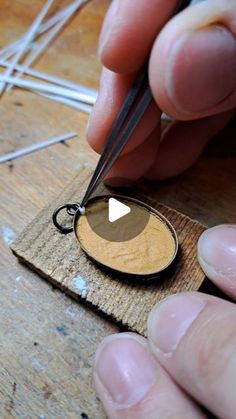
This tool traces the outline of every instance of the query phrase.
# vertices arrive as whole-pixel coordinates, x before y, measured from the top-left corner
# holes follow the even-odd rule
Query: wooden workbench
[[[0,167],[0,288],[0,418],[39,418],[43,419],[72,418],[105,418],[104,413],[93,388],[91,377],[91,367],[95,350],[99,342],[107,335],[119,331],[117,326],[100,317],[89,309],[75,302],[18,263],[9,250],[9,243],[43,207],[50,202],[75,175],[83,164],[95,165],[96,155],[89,148],[85,140],[86,115],[30,93],[14,90],[0,98],[0,154],[8,152],[75,129],[79,134],[79,139],[70,140],[67,147],[61,144],[15,161],[13,169],[5,165]],[[235,124],[231,124],[207,149],[202,157],[194,167],[177,179],[159,184],[143,184],[144,188],[163,202],[208,225],[227,222],[236,222],[236,157]],[[104,13],[109,0],[93,0],[76,16],[39,61],[36,68],[97,88],[100,69],[96,53],[98,35]],[[44,1],[21,0],[0,0],[0,48],[24,33],[38,12]],[[61,7],[68,2],[56,0],[56,7]]]

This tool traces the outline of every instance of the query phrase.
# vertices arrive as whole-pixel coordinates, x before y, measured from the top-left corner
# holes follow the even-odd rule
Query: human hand
[[[109,173],[109,177],[127,178],[134,181],[142,176],[153,179],[162,179],[178,175],[194,163],[209,139],[224,127],[236,112],[236,0],[207,0],[191,6],[168,21],[176,6],[177,0],[166,1],[162,0],[136,0],[134,5],[134,0],[113,0],[105,20],[100,39],[99,55],[105,67],[102,74],[99,98],[90,119],[88,131],[88,141],[97,152],[101,152],[115,118],[137,72],[149,57],[149,81],[155,101],[149,108],[133,134],[122,154]],[[177,120],[161,133],[160,127],[160,109]]]
[[[103,341],[97,350],[94,367],[94,379],[97,392],[110,419],[171,419],[200,419],[209,417],[204,408],[219,418],[235,419],[236,405],[235,391],[236,382],[236,308],[234,304],[209,295],[198,293],[185,293],[169,297],[153,308],[148,321],[148,340],[134,333],[123,333],[110,336]],[[214,283],[233,299],[236,300],[236,225],[223,225],[208,230],[201,236],[198,246],[198,255],[201,266]]]

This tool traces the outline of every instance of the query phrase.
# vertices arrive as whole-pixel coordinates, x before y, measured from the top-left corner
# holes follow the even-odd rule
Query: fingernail
[[[145,395],[154,383],[157,375],[157,364],[153,357],[144,346],[133,338],[127,337],[119,337],[119,335],[115,338],[106,340],[102,344],[100,349],[98,349],[95,362],[95,372],[103,386],[106,390],[114,403],[120,406],[131,406],[142,400]]]
[[[112,2],[109,8],[104,21],[101,32],[99,42],[99,55],[101,55],[104,48],[109,40],[113,24],[114,24],[114,20],[117,14],[119,7],[119,0],[112,0]]]
[[[177,109],[186,113],[191,113],[205,111],[215,106],[225,99],[233,92],[236,87],[236,41],[234,36],[225,28],[218,26],[208,28],[200,29],[184,35],[179,38],[170,49],[168,57],[168,62],[165,83],[168,96]]]
[[[160,303],[154,308],[149,317],[148,323],[149,337],[157,349],[167,356],[171,356],[178,346],[192,324],[202,310],[205,304],[200,297],[186,294],[179,294],[170,297]]]
[[[202,234],[199,240],[198,245],[198,253],[199,261],[203,269],[210,278],[213,279],[220,276],[229,278],[236,281],[236,225],[220,225],[207,230]]]

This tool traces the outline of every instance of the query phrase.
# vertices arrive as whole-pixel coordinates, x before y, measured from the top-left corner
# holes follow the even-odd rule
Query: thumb
[[[201,236],[198,243],[198,256],[199,262],[206,275],[226,294],[235,300],[236,300],[236,225],[224,224],[226,225],[220,225],[206,230]]]
[[[236,375],[235,349],[236,345],[235,325],[236,319],[236,308],[233,304],[208,295],[197,293],[184,293],[172,296],[164,300],[153,309],[149,318],[149,341],[154,354],[159,361],[177,383],[191,396],[219,418],[231,419],[235,418],[236,401],[235,397]]]
[[[152,50],[149,69],[150,83],[154,96],[159,106],[168,114],[177,119],[195,119],[227,111],[236,108],[236,13],[235,0],[206,0],[186,9],[181,13],[173,18],[163,29],[157,38]]]

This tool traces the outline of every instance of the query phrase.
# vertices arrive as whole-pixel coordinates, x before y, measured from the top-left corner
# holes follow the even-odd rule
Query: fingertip
[[[99,48],[99,57],[101,62],[103,66],[116,73],[123,74],[132,73],[138,70],[143,64],[145,60],[145,56],[138,59],[133,53],[129,55],[129,57],[127,60],[127,45],[126,47],[127,39],[127,35],[120,34],[119,39],[115,38],[110,38],[109,43],[105,46]]]
[[[235,37],[229,27],[219,23],[223,17],[218,13],[215,17],[211,7],[205,1],[200,4],[190,7],[169,21],[157,38],[153,46],[150,61],[149,70],[150,84],[155,100],[163,111],[172,117],[179,120],[192,120],[230,110],[235,106],[236,84],[235,74],[236,70],[236,42]],[[196,18],[197,13],[203,16],[203,22]]]
[[[236,81],[235,77],[236,69],[236,43],[235,39],[231,33],[222,27],[218,26],[211,26],[213,27],[187,32],[181,37],[177,39],[170,53],[166,64],[165,83],[166,92],[171,102],[179,113],[188,114],[194,118],[200,115],[208,115],[214,113],[213,109],[227,98],[233,93],[236,86]]]
[[[200,294],[196,293],[180,293],[169,296],[156,305],[150,313],[148,321],[148,337],[152,345],[152,348],[156,354],[169,358],[174,354],[186,334],[205,306],[205,303]]]
[[[119,113],[136,76],[136,74],[132,73],[125,75],[117,74],[107,69],[103,69],[101,78],[99,94],[96,103],[90,116],[87,128],[87,141],[96,153],[101,153],[103,149],[115,121]],[[145,114],[133,132],[127,144],[121,154],[124,155],[138,148],[159,124],[160,122],[160,112],[153,100],[145,113]]]
[[[149,2],[142,0],[136,0],[134,8],[133,0],[113,0],[106,17],[103,26],[99,44],[99,55],[104,66],[115,72],[124,73],[137,71],[146,61],[155,38],[175,8],[177,1],[171,0],[163,4],[161,0],[153,0]]]
[[[133,53],[129,55],[129,60],[127,60],[127,43],[129,43],[130,32],[132,35],[132,31],[126,30],[127,25],[124,25],[124,19],[122,19],[123,15],[121,2],[118,0],[112,0],[111,4],[109,8],[105,17],[99,39],[98,52],[99,57],[104,67],[114,72],[119,73],[124,73],[136,71],[138,67],[136,62],[133,63],[133,59],[134,55]]]
[[[106,338],[100,345],[96,353],[94,368],[94,373],[96,381],[98,385],[99,395],[104,397],[104,391],[113,404],[117,407],[123,408],[134,405],[140,401],[155,381],[158,367],[155,360],[149,351],[145,339],[133,333],[122,333],[113,335]]]
[[[187,417],[191,419],[205,418],[205,416],[200,410],[176,385],[152,354],[145,338],[133,333],[120,333],[106,338],[99,347],[97,352],[95,365],[93,373],[95,386],[99,397],[109,418],[124,419],[122,418],[138,419],[136,418],[162,419],[165,417]]]
[[[115,333],[111,335],[105,337],[99,344],[96,350],[94,359],[94,363],[93,368],[96,369],[98,363],[104,349],[109,345],[114,342],[114,346],[118,339],[122,339],[123,340],[128,339],[132,339],[145,346],[147,345],[146,340],[145,338],[132,332],[125,332],[121,333]]]
[[[198,242],[198,256],[199,262],[206,275],[220,288],[227,294],[236,299],[236,225],[225,224],[214,227],[207,230],[202,234]]]
[[[103,68],[101,75],[99,92],[96,103],[94,106],[88,122],[86,136],[89,144],[96,152],[100,153],[102,150],[107,137],[111,129],[113,123],[118,114],[118,113],[127,93],[133,82],[135,75],[133,74],[122,75],[114,73],[106,68]]]
[[[215,297],[197,292],[173,294],[156,307],[152,315],[148,330],[151,349],[161,364],[178,384],[195,400],[207,408],[217,417],[224,417],[226,410],[234,418],[235,406],[235,396],[232,385],[235,367],[234,357],[235,337],[235,322],[236,314],[235,305]]]
[[[138,70],[145,58],[145,56],[140,50],[140,42],[136,43],[137,32],[136,28],[130,19],[129,11],[132,6],[129,2],[125,3],[118,0],[113,0],[105,17],[99,40],[98,53],[100,60],[105,67],[114,72],[122,74],[133,72]],[[127,52],[131,44],[133,49],[129,51],[129,59],[127,59]]]

